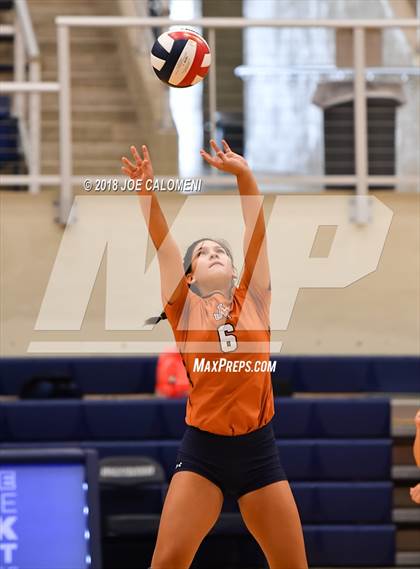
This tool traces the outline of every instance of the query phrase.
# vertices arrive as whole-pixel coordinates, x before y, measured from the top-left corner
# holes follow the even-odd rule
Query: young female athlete
[[[201,155],[213,167],[236,176],[245,224],[244,245],[245,258],[244,269],[238,286],[234,286],[236,274],[230,250],[224,241],[205,237],[193,242],[183,259],[171,235],[155,193],[146,189],[153,181],[152,163],[146,146],[142,147],[143,157],[131,146],[134,163],[123,156],[123,171],[133,179],[141,179],[140,204],[152,239],[157,250],[161,276],[161,289],[164,312],[161,317],[168,317],[192,386],[187,404],[186,428],[163,508],[151,569],[188,569],[201,542],[216,522],[221,511],[225,493],[236,497],[245,524],[262,548],[271,569],[306,569],[307,565],[301,522],[290,487],[280,463],[271,421],[274,414],[274,405],[270,371],[261,371],[270,354],[269,310],[271,294],[262,198],[254,178],[244,158],[233,152],[224,140],[222,151],[212,139],[213,156],[202,150]],[[201,360],[205,365],[201,368],[194,367],[194,360]],[[222,359],[231,366],[216,367]],[[246,372],[242,367],[245,360],[248,364]]]
[[[414,420],[416,428],[416,432],[415,439],[413,445],[413,453],[416,464],[420,469],[420,408],[416,414]],[[420,483],[415,486],[410,488],[410,494],[411,498],[416,504],[420,504]]]

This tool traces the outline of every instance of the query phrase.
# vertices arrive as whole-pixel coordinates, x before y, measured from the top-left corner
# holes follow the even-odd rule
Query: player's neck
[[[213,295],[218,293],[223,295],[226,299],[231,300],[232,300],[233,294],[233,288],[235,287],[229,287],[227,288],[222,288],[214,289],[210,291],[202,291],[202,298],[207,298],[212,296]]]

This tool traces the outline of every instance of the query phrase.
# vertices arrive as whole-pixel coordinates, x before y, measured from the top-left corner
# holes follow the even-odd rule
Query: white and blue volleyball
[[[178,88],[189,87],[196,84],[204,79],[208,72],[211,60],[211,56],[209,46],[202,36],[193,30],[187,28],[183,28],[172,31],[165,32],[158,37],[153,46],[151,54],[151,62],[154,70],[158,78],[169,86]]]

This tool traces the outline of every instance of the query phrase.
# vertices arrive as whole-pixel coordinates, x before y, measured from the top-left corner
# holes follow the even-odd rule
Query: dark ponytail
[[[166,311],[162,311],[160,315],[156,317],[156,316],[151,317],[147,319],[144,323],[144,325],[156,325],[160,321],[168,318],[165,312]]]
[[[225,250],[228,255],[232,261],[233,265],[233,256],[229,244],[225,240],[221,239],[215,239],[210,237],[206,237],[197,240],[192,243],[188,248],[183,259],[184,276],[187,276],[192,270],[192,255],[196,245],[203,241],[213,241],[220,244]],[[144,323],[144,325],[154,325],[158,324],[162,320],[167,319],[166,311],[162,311],[160,315],[148,318]],[[194,284],[188,285],[191,290],[197,294],[199,294],[198,288]]]

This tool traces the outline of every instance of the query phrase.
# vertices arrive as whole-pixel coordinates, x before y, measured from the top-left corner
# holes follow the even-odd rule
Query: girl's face
[[[234,276],[234,272],[231,258],[220,244],[214,241],[208,240],[197,243],[194,249],[192,257],[192,272],[189,276],[190,282],[195,282],[200,287],[210,288],[213,287],[225,287],[230,285]]]

